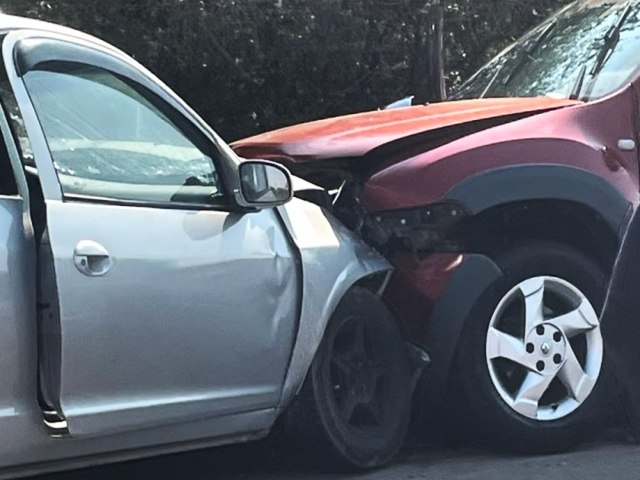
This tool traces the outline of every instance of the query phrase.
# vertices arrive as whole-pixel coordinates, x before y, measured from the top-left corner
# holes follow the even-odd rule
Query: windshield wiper
[[[523,52],[518,55],[516,63],[507,76],[503,81],[503,85],[508,85],[511,81],[519,72],[525,64],[527,60],[533,59],[532,55],[537,51],[547,37],[556,26],[556,22],[551,22],[535,39]],[[494,84],[499,76],[507,65],[507,63],[503,63],[503,65],[497,68],[494,74],[489,81],[478,98],[483,99]]]
[[[556,26],[556,22],[550,22],[543,30],[527,47],[519,56],[516,63],[508,75],[503,82],[503,85],[508,85],[524,66],[528,60],[534,60],[533,56]]]
[[[629,0],[626,5],[622,13],[618,19],[610,28],[605,35],[603,47],[598,54],[597,60],[591,70],[590,74],[593,78],[600,72],[608,60],[611,54],[619,42],[621,30],[627,19],[632,9],[632,0]]]
[[[570,93],[569,98],[571,100],[578,100],[581,91],[583,86],[585,77],[586,77],[586,73],[587,69],[585,65],[584,65],[579,69],[578,74]]]
[[[485,98],[486,95],[495,82],[500,73],[501,73],[503,66],[498,68],[487,84],[478,98],[481,99]]]

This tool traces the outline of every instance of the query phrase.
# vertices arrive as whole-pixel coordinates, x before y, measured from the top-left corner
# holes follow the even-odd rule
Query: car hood
[[[303,162],[334,158],[348,158],[361,157],[380,146],[414,135],[484,120],[514,117],[519,118],[527,114],[533,114],[576,104],[581,102],[564,99],[539,98],[503,98],[493,99],[462,100],[396,109],[375,111],[355,114],[311,122],[280,129],[237,141],[231,145],[242,156],[278,159],[286,159],[290,161]],[[493,124],[488,124],[485,128],[489,128]]]

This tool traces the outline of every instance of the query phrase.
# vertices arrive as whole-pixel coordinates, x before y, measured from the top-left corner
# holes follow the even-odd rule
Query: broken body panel
[[[605,268],[610,269],[630,211],[640,202],[638,183],[638,79],[605,97],[591,102],[545,98],[512,98],[465,100],[353,115],[286,128],[233,143],[238,154],[272,159],[288,165],[293,172],[330,189],[340,189],[334,207],[335,214],[388,257],[397,270],[385,295],[412,341],[430,350],[436,366],[429,375],[439,378],[431,385],[432,397],[446,387],[446,378],[468,310],[501,270],[488,255],[510,237],[509,242],[537,228],[545,236],[545,224],[560,225],[555,240],[567,241],[576,236],[590,237],[582,242],[595,250]],[[463,294],[460,285],[473,285],[473,289]]]

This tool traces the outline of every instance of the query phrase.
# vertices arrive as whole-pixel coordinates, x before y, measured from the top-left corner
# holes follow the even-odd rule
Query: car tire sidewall
[[[456,356],[457,371],[460,376],[457,391],[462,394],[476,424],[475,434],[513,450],[544,453],[565,450],[591,431],[601,418],[607,392],[612,384],[605,353],[599,376],[594,388],[582,405],[568,415],[553,421],[537,421],[520,415],[505,403],[493,384],[486,361],[486,341],[489,322],[499,302],[514,286],[527,279],[538,276],[552,276],[565,280],[579,289],[588,299],[599,315],[603,305],[607,282],[605,275],[596,263],[578,252],[561,244],[536,242],[523,245],[497,258],[497,262],[504,274],[481,296],[466,322]]]
[[[313,392],[313,396],[325,434],[338,455],[348,469],[368,469],[385,464],[396,454],[404,441],[408,428],[410,413],[411,393],[410,389],[411,383],[410,365],[406,346],[392,316],[380,298],[367,290],[355,289],[350,292],[341,303],[332,317],[310,370],[307,380]],[[398,387],[393,424],[389,426],[387,434],[382,437],[366,437],[362,435],[356,435],[346,426],[336,410],[330,391],[331,385],[327,385],[324,372],[330,359],[329,354],[329,347],[334,336],[352,316],[366,316],[369,322],[378,322],[380,328],[384,329],[395,351],[393,362],[394,382]]]

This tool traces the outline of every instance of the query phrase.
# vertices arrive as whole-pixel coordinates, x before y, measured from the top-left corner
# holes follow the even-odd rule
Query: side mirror
[[[237,200],[242,207],[267,208],[281,205],[287,202],[292,198],[293,192],[291,176],[286,168],[276,163],[260,160],[249,160],[240,164],[239,168],[240,184],[240,191]]]

